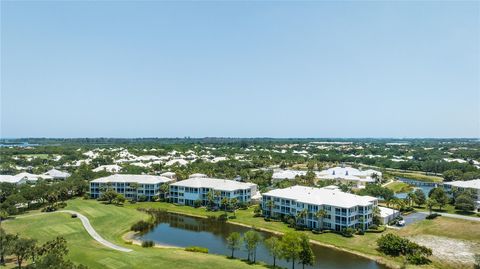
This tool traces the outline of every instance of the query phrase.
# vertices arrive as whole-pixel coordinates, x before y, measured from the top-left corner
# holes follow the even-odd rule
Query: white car
[[[403,220],[399,220],[397,224],[397,226],[405,226],[405,221]]]

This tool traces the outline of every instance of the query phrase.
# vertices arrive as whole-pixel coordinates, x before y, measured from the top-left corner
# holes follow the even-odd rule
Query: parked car
[[[405,226],[405,221],[403,220],[399,220],[397,224],[397,226]]]

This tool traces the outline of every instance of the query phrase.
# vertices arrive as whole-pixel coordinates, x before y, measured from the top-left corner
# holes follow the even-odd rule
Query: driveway
[[[425,219],[428,214],[424,214],[423,212],[418,212],[403,216],[402,216],[405,222],[405,226],[407,226],[411,224]]]
[[[109,248],[119,251],[126,252],[130,252],[134,250],[126,248],[125,248],[112,243],[106,240],[97,233],[92,226],[89,221],[87,217],[75,211],[69,210],[58,210],[60,211],[56,211],[47,213],[39,213],[28,215],[20,216],[16,218],[22,218],[40,215],[56,213],[56,212],[63,213],[76,214],[77,216],[81,221],[85,229],[92,238],[101,244]]]

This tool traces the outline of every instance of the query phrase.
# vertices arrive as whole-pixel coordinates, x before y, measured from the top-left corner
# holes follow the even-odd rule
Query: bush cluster
[[[209,252],[208,248],[201,247],[197,246],[190,246],[185,248],[186,251],[194,252],[207,253]]]

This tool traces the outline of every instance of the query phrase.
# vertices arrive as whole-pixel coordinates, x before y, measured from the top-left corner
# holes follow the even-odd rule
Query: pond
[[[429,182],[425,182],[412,179],[399,177],[398,180],[402,182],[406,183],[414,187],[414,190],[419,189],[421,189],[427,197],[430,190],[434,188],[438,185],[437,183]],[[398,193],[394,195],[398,198],[404,199],[407,197],[407,193]]]
[[[159,244],[179,247],[198,246],[208,248],[210,253],[229,256],[231,253],[226,244],[226,239],[230,233],[234,232],[245,233],[249,228],[224,222],[214,219],[204,219],[164,212],[159,216],[157,226],[150,231],[138,237],[139,240],[151,240]],[[329,248],[316,245],[311,245],[315,256],[315,265],[304,268],[320,268],[325,269],[332,268],[362,268],[373,269],[388,268],[371,260],[345,252]],[[257,249],[257,261],[261,261],[272,265],[273,259],[262,244]],[[235,250],[235,258],[247,259],[247,254],[243,247],[239,250]],[[277,265],[291,269],[291,263],[277,259]],[[275,235],[269,233],[258,231],[265,239]],[[296,268],[301,268],[301,265],[297,265]]]

